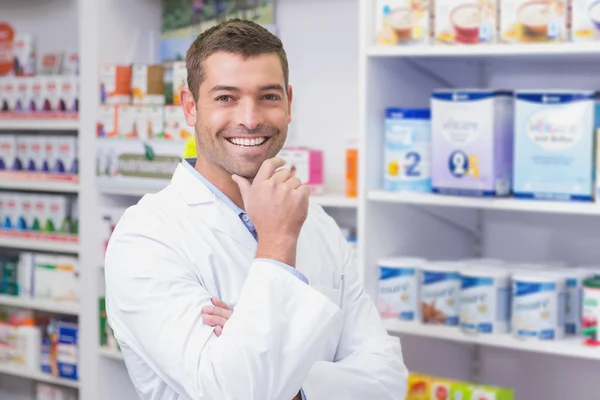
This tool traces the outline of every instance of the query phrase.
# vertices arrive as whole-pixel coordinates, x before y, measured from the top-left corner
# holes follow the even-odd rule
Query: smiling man
[[[363,291],[349,247],[334,221],[318,206],[309,202],[309,190],[275,157],[284,145],[291,116],[292,89],[288,82],[288,61],[280,40],[259,25],[247,21],[229,20],[199,35],[187,53],[189,90],[182,91],[182,103],[188,124],[195,127],[198,158],[181,162],[168,187],[156,194],[146,196],[124,214],[110,239],[105,262],[107,317],[121,347],[131,379],[141,399],[282,400],[300,399],[317,400],[388,400],[404,398],[407,375],[399,340],[387,334],[371,299]]]

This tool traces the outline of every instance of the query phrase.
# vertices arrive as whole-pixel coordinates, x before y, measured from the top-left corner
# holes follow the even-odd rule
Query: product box
[[[19,171],[26,171],[27,165],[27,159],[29,155],[29,145],[30,141],[28,135],[16,135],[16,156],[14,170]]]
[[[79,80],[77,76],[71,75],[73,76],[61,76],[57,78],[59,85],[59,90],[58,111],[63,112],[78,112],[78,100],[79,84]]]
[[[65,256],[59,256],[47,254],[36,254],[34,258],[34,274],[35,278],[34,297],[40,299],[45,299],[53,301],[74,302],[79,302],[79,270],[77,258]]]
[[[358,139],[354,138],[348,141],[349,142],[346,148],[346,157],[345,155],[346,163],[345,174],[346,178],[345,191],[345,196],[351,198],[356,198],[358,195],[358,170],[359,166],[358,161]]]
[[[139,115],[138,110],[141,106],[123,105],[119,105],[117,108],[118,121],[117,136],[121,138],[146,139],[143,135],[144,131],[143,126],[140,126],[140,122],[138,119]]]
[[[44,225],[45,227],[44,231],[48,233],[61,233],[65,234],[70,232],[69,223],[69,217],[68,213],[69,209],[69,200],[66,196],[58,195],[47,195],[45,198],[47,202],[47,217]]]
[[[434,31],[436,43],[445,44],[464,44],[493,43],[497,41],[497,23],[498,9],[497,0],[485,0],[481,1],[473,0],[435,0],[435,27]]]
[[[60,77],[56,76],[47,76],[42,78],[44,83],[43,90],[44,106],[43,111],[48,112],[60,112]]]
[[[13,73],[17,76],[32,76],[36,74],[36,60],[35,43],[33,35],[29,34],[22,34],[17,33],[14,38],[13,51]]]
[[[431,390],[433,378],[427,375],[414,373],[410,373],[407,382],[407,392],[405,400],[435,400],[431,396]]]
[[[19,212],[18,201],[19,203],[19,198],[18,194],[12,193],[7,193],[3,194],[4,200],[4,206],[2,226],[3,229],[16,229],[18,224]]]
[[[501,0],[500,27],[501,41],[507,43],[519,42],[517,43],[562,42],[568,40],[568,15],[567,10],[568,4],[567,0],[557,0],[552,2],[548,2],[537,0]]]
[[[45,92],[45,82],[44,77],[33,77],[31,82],[29,103],[30,111],[35,112],[40,112],[45,111],[45,101],[46,97]]]
[[[29,229],[36,232],[43,232],[45,229],[45,225],[48,218],[48,209],[50,201],[46,195],[36,195],[33,200],[34,214],[34,219],[33,223]]]
[[[31,88],[34,78],[28,77],[20,77],[17,81],[17,98],[15,106],[15,111],[20,112],[29,112],[33,111],[31,104],[31,96],[32,88]]]
[[[434,192],[446,194],[483,196],[504,196],[510,194],[512,163],[513,131],[513,115],[514,105],[512,93],[508,91],[486,90],[435,90],[432,95],[431,105],[432,151],[432,187]]]
[[[186,120],[182,105],[165,105],[164,120],[165,124],[164,129],[164,139],[176,140],[180,139],[185,140],[194,137],[194,127],[190,127]]]
[[[515,197],[550,200],[591,201],[593,196],[594,140],[594,93],[590,91],[575,91],[571,92],[557,91],[516,91],[514,153],[514,173],[513,188]]]
[[[414,109],[390,108],[386,110],[384,156],[384,189],[390,191],[431,192],[431,156],[430,152],[431,146],[431,132],[430,109]]]
[[[53,353],[56,358],[55,363],[58,372],[57,376],[66,379],[78,380],[78,363],[79,359],[78,348],[78,327],[76,323],[64,322],[62,321],[57,324],[57,331],[56,333],[58,341],[56,345],[56,352],[51,352],[51,357]]]
[[[146,128],[146,137],[149,139],[153,139],[164,138],[165,118],[165,106],[150,105],[143,108],[144,117],[144,125]]]
[[[19,194],[18,197],[19,217],[18,222],[17,229],[21,230],[26,231],[30,230],[33,226],[35,218],[34,217],[35,212],[34,203],[34,196],[29,194]]]
[[[44,137],[43,146],[44,151],[42,171],[45,172],[54,172],[54,166],[56,165],[58,152],[55,148],[57,144],[56,140],[56,136],[48,136],[50,135]]]
[[[100,82],[101,104],[129,104],[131,99],[132,69],[131,65],[102,65],[100,68]]]
[[[0,82],[2,97],[1,112],[16,112],[16,104],[18,96],[17,87],[17,78],[9,76],[9,77],[0,78]]]
[[[312,195],[322,195],[324,191],[323,172],[323,151],[299,147],[297,148],[283,148],[277,156],[286,161],[286,167],[290,169],[292,173],[300,179],[302,183],[310,187]]]
[[[132,87],[133,105],[165,105],[164,84],[164,67],[161,65],[156,65],[134,64],[132,70]]]
[[[431,35],[431,25],[432,19],[429,0],[419,0],[415,1],[405,0],[377,0],[376,7],[376,36],[378,45],[424,44],[430,43]]]
[[[118,136],[118,110],[119,106],[106,104],[99,106],[97,125],[97,137],[105,137],[112,138]]]
[[[585,42],[600,41],[600,0],[572,0],[571,23],[571,37],[573,42]]]
[[[174,105],[181,105],[181,89],[188,88],[187,75],[187,69],[185,61],[175,61],[172,65],[173,76],[172,77],[173,81],[172,88],[173,94],[172,92],[173,100],[172,101]]]
[[[16,135],[6,134],[0,134],[0,171],[9,171],[14,169],[17,156],[17,144]]]
[[[594,108],[595,112],[594,119],[594,128],[595,150],[595,172],[594,176],[595,184],[595,201],[600,204],[600,99],[596,99]],[[1,148],[0,153],[1,155]]]
[[[60,174],[77,174],[78,170],[77,142],[77,138],[72,136],[61,136],[63,135],[53,137],[54,145],[54,154],[53,159],[54,163],[51,170],[52,172]]]

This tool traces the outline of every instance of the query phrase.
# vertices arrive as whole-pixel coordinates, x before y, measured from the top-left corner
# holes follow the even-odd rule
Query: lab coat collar
[[[206,223],[215,231],[226,235],[232,238],[252,252],[256,252],[257,246],[257,241],[249,231],[235,211],[219,200],[201,180],[194,176],[192,171],[180,164],[176,169],[171,180],[172,184],[183,197],[187,205],[190,206],[193,217],[197,217],[202,219]]]

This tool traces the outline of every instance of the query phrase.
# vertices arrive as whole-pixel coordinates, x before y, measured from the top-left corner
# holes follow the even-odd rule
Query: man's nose
[[[260,110],[259,106],[256,101],[251,100],[248,100],[240,102],[237,112],[236,119],[237,124],[242,125],[249,130],[253,130],[263,123],[263,117]]]

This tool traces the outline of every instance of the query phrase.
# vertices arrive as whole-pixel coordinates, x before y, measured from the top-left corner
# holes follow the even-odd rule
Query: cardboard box
[[[163,138],[171,140],[179,140],[177,139],[185,140],[194,137],[194,127],[190,127],[186,120],[182,105],[165,105],[164,119],[165,123]]]
[[[101,104],[129,104],[131,100],[132,66],[128,65],[102,65],[100,68],[100,82]]]
[[[100,105],[98,113],[97,130],[97,137],[105,137],[112,138],[118,136],[118,108],[119,106],[107,104],[103,104],[105,105]]]
[[[133,105],[165,105],[164,84],[164,67],[161,65],[154,65],[134,64],[132,72],[132,89]]]

